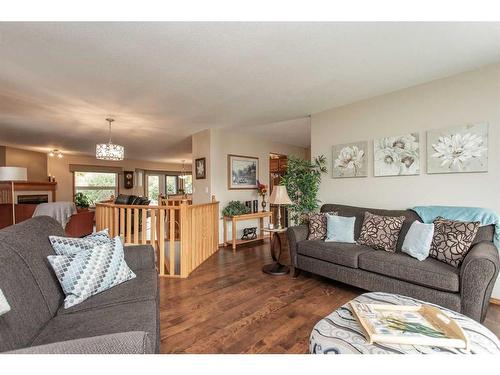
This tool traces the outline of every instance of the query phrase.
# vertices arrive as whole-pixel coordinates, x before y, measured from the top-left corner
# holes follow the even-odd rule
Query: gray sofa
[[[378,215],[397,216],[405,216],[406,219],[399,236],[396,253],[380,251],[361,245],[307,240],[308,232],[307,224],[288,228],[287,234],[295,277],[303,270],[329,278],[367,290],[401,294],[434,303],[464,314],[480,322],[484,320],[492,291],[500,267],[499,252],[493,243],[494,227],[490,226],[480,227],[472,246],[460,267],[456,268],[432,258],[421,261],[411,257],[401,251],[404,238],[412,222],[416,220],[421,221],[420,217],[412,210],[388,210],[365,208],[331,204],[321,206],[321,212],[337,211],[341,216],[356,217],[355,230],[355,239],[359,238],[365,210]]]
[[[19,224],[0,230],[0,287],[11,307],[10,311],[0,317],[0,352],[25,353],[159,353],[159,328],[158,279],[156,269],[155,254],[151,246],[125,246],[125,261],[138,277],[91,297],[82,303],[67,309],[63,307],[64,294],[47,260],[47,256],[54,253],[48,239],[49,235],[64,236],[64,231],[59,223],[50,217],[42,216],[33,218]]]

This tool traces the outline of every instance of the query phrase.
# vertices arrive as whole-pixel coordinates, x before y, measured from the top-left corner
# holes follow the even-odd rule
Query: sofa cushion
[[[355,230],[355,241],[359,238],[363,221],[364,221],[364,214],[367,210],[373,214],[384,216],[405,216],[405,220],[400,232],[396,250],[400,251],[407,232],[414,220],[422,221],[420,217],[412,210],[389,210],[359,207],[334,204],[326,204],[321,207],[321,212],[337,211],[339,216],[356,217]]]
[[[434,221],[434,234],[429,252],[429,256],[456,267],[460,265],[469,250],[480,225],[480,221],[474,222],[466,222],[450,220],[439,217]]]
[[[54,270],[66,295],[64,303],[65,308],[79,304],[93,295],[97,294],[132,279],[136,276],[127,265],[124,259],[124,252],[122,242],[118,236],[107,242],[98,242],[80,239],[80,241],[85,241],[93,245],[92,249],[84,250],[77,249],[78,252],[71,254],[72,248],[66,249],[67,255],[53,255],[47,257]]]
[[[459,292],[459,273],[456,268],[431,258],[420,261],[403,253],[393,253],[377,251],[372,252],[359,255],[359,268],[372,272],[417,284],[435,289],[451,292]]]
[[[158,335],[157,331],[158,317],[158,310],[156,300],[149,300],[129,303],[125,303],[96,309],[87,310],[70,314],[61,314],[56,316],[51,320],[48,323],[32,343],[33,346],[63,341],[130,331],[143,331],[147,332],[152,343],[156,343]]]
[[[67,309],[62,305],[58,312],[58,315],[79,312],[91,309],[101,308],[124,303],[151,300],[156,299],[157,293],[157,274],[154,269],[135,271],[136,278],[97,294],[78,304]]]
[[[306,256],[341,265],[353,268],[358,268],[358,255],[368,252],[375,252],[375,250],[365,246],[356,244],[332,242],[314,241],[302,241],[298,243],[297,250],[298,253]]]
[[[327,232],[327,220],[326,213],[310,213],[308,216],[308,225],[309,233],[307,239],[310,240],[324,240],[326,236]]]
[[[377,215],[371,213],[367,211],[365,214],[363,223],[358,243],[364,245],[371,247],[378,250],[383,250],[391,252],[395,252],[400,232],[406,216],[397,216],[397,217]]]
[[[49,235],[64,236],[64,230],[61,225],[53,218],[46,216],[39,216],[27,220],[18,224],[0,230],[0,250],[5,247],[9,248],[21,258],[34,276],[36,283],[51,314],[55,315],[64,298],[64,295],[57,279],[46,257],[55,254],[49,240]],[[10,275],[17,270],[14,268],[4,275]]]

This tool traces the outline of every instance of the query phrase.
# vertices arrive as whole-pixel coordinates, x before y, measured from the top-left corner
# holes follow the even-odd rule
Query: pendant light
[[[188,177],[185,172],[185,160],[182,160],[182,171],[180,176],[178,177],[183,180],[187,178]]]
[[[114,120],[115,119],[109,118],[106,119],[109,125],[109,139],[108,143],[102,143],[96,145],[96,158],[100,160],[108,160],[119,161],[124,159],[124,147],[120,145],[113,144],[111,140],[111,125]]]

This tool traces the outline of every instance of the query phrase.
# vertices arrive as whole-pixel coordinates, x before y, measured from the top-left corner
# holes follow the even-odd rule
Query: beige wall
[[[114,161],[106,161],[98,160],[94,157],[88,156],[66,155],[62,159],[56,158],[49,158],[48,167],[48,174],[54,176],[57,182],[57,201],[71,201],[73,198],[73,175],[68,168],[70,164],[90,165],[101,166],[119,167],[127,171],[143,170],[160,171],[182,171],[182,164],[162,163],[134,160]],[[119,175],[119,192],[126,194],[144,195],[144,186],[139,186],[136,174],[134,181],[134,189],[124,189],[123,184],[123,174]],[[186,165],[186,170],[189,170],[190,165]]]
[[[322,154],[327,156],[330,173],[332,162],[332,145],[365,140],[369,142],[368,156],[369,176],[365,178],[333,179],[329,177],[324,177],[320,191],[320,199],[324,202],[333,202],[370,207],[391,208],[406,208],[418,205],[449,205],[485,207],[500,211],[500,63],[482,69],[443,79],[382,96],[312,115],[311,153],[313,157]],[[426,174],[426,131],[436,129],[482,122],[489,122],[489,163],[487,173],[438,174]],[[389,177],[373,177],[373,140],[380,137],[403,134],[409,132],[418,132],[421,140],[421,171],[419,176]],[[495,298],[500,298],[500,284],[498,281],[494,292]]]
[[[193,189],[193,204],[201,204],[210,202],[212,193],[212,187],[211,182],[212,178],[211,157],[211,149],[210,145],[211,139],[211,131],[207,129],[197,133],[192,136],[192,153],[193,157],[192,161]],[[196,179],[195,162],[195,158],[202,158],[206,158],[206,179]]]
[[[269,153],[277,153],[285,155],[292,155],[303,158],[306,158],[306,149],[299,147],[270,141],[266,139],[252,136],[234,131],[230,131],[226,129],[211,129],[211,177],[212,184],[211,191],[219,202],[221,210],[226,206],[229,201],[234,200],[244,201],[257,199],[258,195],[256,190],[229,190],[227,186],[227,155],[232,154],[250,156],[259,158],[259,180],[264,184],[269,185]],[[239,231],[238,236],[241,236],[241,231],[243,227],[256,226],[257,222],[247,221],[238,226]],[[222,231],[222,225],[220,225],[220,240],[221,244],[223,240]],[[259,199],[259,210],[261,208]]]
[[[47,181],[48,176],[47,169],[47,161],[48,157],[46,153],[42,153],[38,152],[15,148],[2,146],[3,156],[0,156],[0,165],[16,167],[22,167],[27,168],[28,181]]]

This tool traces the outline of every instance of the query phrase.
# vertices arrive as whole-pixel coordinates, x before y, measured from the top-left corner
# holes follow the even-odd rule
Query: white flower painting
[[[405,135],[381,138],[374,141],[374,176],[388,176],[411,175],[416,175],[420,173],[419,137],[418,133],[411,133]]]
[[[332,169],[334,178],[351,177],[367,177],[367,141],[359,142],[333,146],[333,167]]]
[[[488,156],[488,124],[476,124],[434,131],[427,132],[427,173],[433,173],[481,172],[487,172]]]

